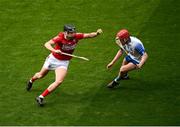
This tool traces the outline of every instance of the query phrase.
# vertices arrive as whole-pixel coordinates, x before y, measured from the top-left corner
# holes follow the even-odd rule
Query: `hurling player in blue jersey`
[[[135,37],[131,36],[130,35],[128,31],[129,30],[123,29],[119,31],[116,36],[116,42],[120,47],[119,51],[117,53],[114,58],[107,66],[108,69],[112,67],[115,62],[122,56],[123,52],[127,53],[126,54],[126,56],[124,59],[120,68],[120,70],[118,76],[111,82],[106,86],[109,88],[114,88],[114,87],[119,85],[120,81],[121,80],[125,79],[129,79],[128,72],[134,70],[142,68],[142,67],[146,61],[148,57],[148,54],[147,54],[143,45],[141,41]]]

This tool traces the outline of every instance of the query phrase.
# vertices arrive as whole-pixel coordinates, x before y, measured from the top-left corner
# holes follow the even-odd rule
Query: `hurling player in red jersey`
[[[27,91],[30,91],[35,80],[42,78],[51,70],[54,70],[55,72],[55,81],[51,84],[49,86],[40,96],[36,97],[36,100],[39,105],[42,106],[44,105],[44,101],[43,103],[44,97],[45,97],[56,89],[63,81],[67,73],[68,66],[70,61],[72,57],[61,54],[63,52],[70,54],[72,54],[74,51],[77,44],[79,40],[87,38],[92,38],[97,36],[101,34],[103,30],[99,29],[95,32],[89,33],[76,33],[75,27],[74,26],[69,24],[70,25],[64,25],[64,32],[60,32],[57,36],[47,42],[46,42],[44,46],[49,50],[51,51],[50,55],[47,57],[45,62],[41,70],[34,75],[28,82],[26,87]]]

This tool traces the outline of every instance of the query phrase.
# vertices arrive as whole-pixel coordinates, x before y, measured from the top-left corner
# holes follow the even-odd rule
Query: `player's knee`
[[[56,80],[55,83],[59,85],[64,81],[62,80]]]

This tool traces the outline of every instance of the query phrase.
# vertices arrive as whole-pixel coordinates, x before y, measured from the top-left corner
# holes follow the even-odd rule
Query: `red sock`
[[[48,89],[46,89],[41,95],[44,97],[48,95],[50,93]]]
[[[32,76],[31,81],[33,82],[38,79],[33,77]]]

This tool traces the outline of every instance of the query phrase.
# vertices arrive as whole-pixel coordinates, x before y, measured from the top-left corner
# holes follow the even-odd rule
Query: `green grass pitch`
[[[178,0],[0,0],[0,125],[97,125],[180,125],[180,85],[179,80],[180,70],[179,66],[180,60],[180,42],[180,1]],[[36,82],[31,92],[25,92],[25,83],[35,72],[39,71],[46,57],[50,53],[43,46],[45,42],[58,34],[62,30],[62,26],[67,23],[71,23],[75,24],[79,32],[92,32],[99,28],[103,28],[103,35],[93,39],[83,40],[80,42],[74,54],[90,58],[90,62],[73,59],[70,64],[68,74],[62,85],[46,98],[47,103],[45,107],[41,108],[36,105],[35,98],[38,95],[54,80],[54,73],[50,72],[45,78]],[[148,61],[142,70],[130,73],[131,80],[121,82],[121,87],[114,90],[107,89],[106,85],[117,75],[122,58],[117,62],[111,70],[106,70],[106,66],[116,54],[118,47],[114,42],[114,38],[119,29],[126,28],[135,36],[141,39],[149,55]]]

